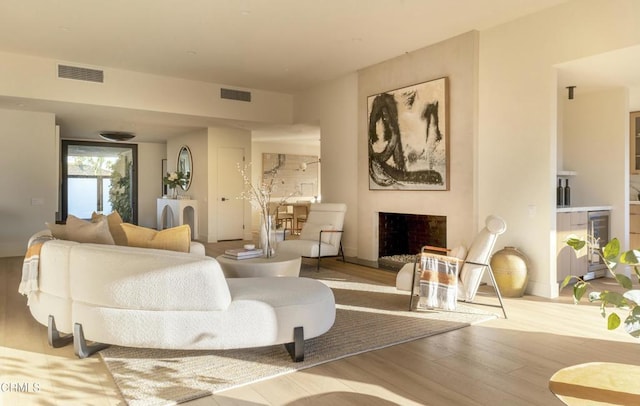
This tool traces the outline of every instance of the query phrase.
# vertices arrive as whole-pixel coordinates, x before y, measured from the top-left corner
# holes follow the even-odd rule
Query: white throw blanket
[[[53,237],[49,235],[41,235],[31,240],[27,249],[22,269],[22,277],[18,291],[23,295],[30,297],[30,294],[38,290],[38,277],[40,252],[42,247],[45,242],[53,239]]]

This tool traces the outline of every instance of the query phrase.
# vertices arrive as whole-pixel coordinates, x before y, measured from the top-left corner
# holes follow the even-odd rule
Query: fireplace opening
[[[415,255],[419,253],[422,246],[428,245],[437,247],[446,248],[446,216],[393,213],[379,212],[379,237],[378,266],[393,269],[400,269],[405,263],[414,261]]]

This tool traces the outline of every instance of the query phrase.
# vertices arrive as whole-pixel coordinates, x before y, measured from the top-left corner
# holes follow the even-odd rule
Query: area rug
[[[187,401],[258,381],[274,377],[342,358],[450,331],[491,319],[498,316],[467,306],[460,305],[456,311],[408,311],[409,294],[391,287],[326,269],[316,272],[314,267],[304,265],[300,276],[318,279],[332,288],[336,299],[337,307],[335,324],[327,334],[305,341],[305,361],[297,363],[293,362],[283,345],[251,349],[216,351],[184,351],[128,348],[113,346],[100,352],[125,400],[131,405],[169,405]]]

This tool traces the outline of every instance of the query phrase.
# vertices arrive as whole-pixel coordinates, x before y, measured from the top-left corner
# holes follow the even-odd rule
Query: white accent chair
[[[310,205],[308,216],[302,228],[298,239],[287,240],[283,241],[278,244],[278,250],[296,253],[302,257],[317,258],[317,269],[320,269],[320,261],[321,257],[341,256],[344,262],[344,255],[341,242],[345,214],[347,209],[346,204],[338,203],[315,203]]]
[[[482,279],[485,270],[489,270],[489,275],[500,304],[498,307],[502,308],[505,318],[507,317],[500,292],[490,265],[490,260],[497,238],[506,231],[506,222],[500,217],[493,215],[489,215],[485,221],[485,227],[476,235],[465,256],[461,255],[464,251],[459,248],[449,257],[464,258],[464,262],[459,273],[458,290],[458,300],[470,303],[473,303]],[[398,273],[396,280],[396,288],[400,290],[411,291],[414,279],[414,264],[410,263],[405,265]]]

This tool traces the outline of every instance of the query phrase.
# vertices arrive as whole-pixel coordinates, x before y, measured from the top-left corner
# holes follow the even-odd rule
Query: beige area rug
[[[305,341],[305,361],[297,363],[293,362],[283,345],[251,349],[216,351],[179,351],[110,347],[100,353],[122,394],[130,405],[169,405],[191,400],[229,389],[364,352],[450,331],[498,317],[494,314],[461,305],[456,312],[434,311],[408,312],[409,293],[398,291],[393,287],[378,284],[326,269],[316,272],[314,267],[303,265],[301,276],[319,279],[332,288],[337,302],[336,322],[330,331],[319,337]]]

